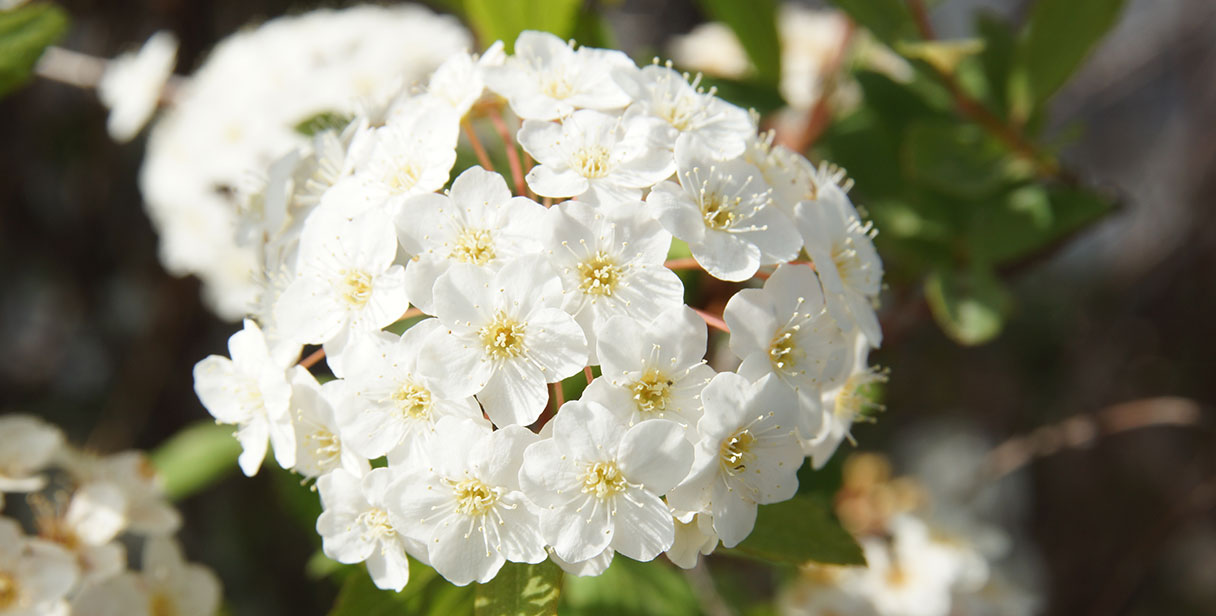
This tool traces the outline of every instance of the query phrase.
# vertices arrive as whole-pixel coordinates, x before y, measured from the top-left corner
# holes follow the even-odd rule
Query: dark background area
[[[876,424],[854,430],[863,448],[883,450],[926,421],[949,419],[975,424],[995,442],[1074,416],[1133,401],[1146,413],[1179,397],[1199,404],[1206,421],[1201,428],[1151,428],[1110,436],[1089,447],[1038,459],[1030,465],[1025,538],[1039,550],[1049,614],[1211,614],[1216,608],[1216,452],[1211,429],[1212,403],[1216,401],[1216,208],[1216,4],[1208,0],[1130,1],[1120,24],[1053,104],[1053,125],[1085,127],[1064,158],[1084,179],[1122,194],[1123,208],[1014,279],[1016,314],[999,340],[979,348],[957,347],[938,330],[925,310],[898,316],[901,330],[874,359],[892,370],[885,411]],[[143,213],[136,181],[143,143],[114,144],[105,133],[105,112],[91,92],[37,80],[0,103],[0,369],[0,412],[36,413],[64,427],[73,441],[106,452],[132,447],[151,449],[183,426],[208,417],[192,392],[191,368],[209,353],[223,353],[226,338],[237,326],[214,319],[199,302],[197,281],[167,276],[156,260],[156,237]],[[296,494],[291,476],[264,472],[252,480],[235,475],[182,503],[186,522],[180,535],[189,557],[217,569],[235,614],[324,614],[336,587],[306,577],[304,564],[320,543],[314,531],[287,512],[281,494]],[[267,0],[220,1],[62,1],[75,20],[62,46],[108,57],[137,45],[157,29],[171,29],[181,40],[178,73],[193,70],[211,45],[243,24],[309,8],[305,3]],[[633,0],[608,13],[626,51],[653,53],[669,35],[688,31],[701,18],[690,2]],[[942,37],[964,37],[977,4],[1018,18],[1026,3],[957,0],[938,3],[932,18]]]

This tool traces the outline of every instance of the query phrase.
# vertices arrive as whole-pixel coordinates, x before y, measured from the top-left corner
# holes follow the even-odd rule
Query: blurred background
[[[1011,292],[1011,307],[1000,336],[981,346],[960,346],[938,328],[921,293],[891,293],[884,306],[887,342],[873,359],[892,371],[879,420],[853,430],[861,449],[895,451],[941,425],[971,425],[994,444],[1080,414],[1116,409],[1141,418],[1194,407],[1204,418],[1197,427],[1153,427],[1122,432],[1030,461],[1019,480],[1025,487],[1018,540],[1035,545],[1048,614],[1216,614],[1216,449],[1211,429],[1216,391],[1216,207],[1216,4],[1208,0],[1129,0],[1116,25],[1052,101],[1045,117],[1045,140],[1065,142],[1060,159],[1078,181],[1113,196],[1118,210],[1001,273]],[[235,325],[217,320],[200,303],[198,282],[168,276],[156,260],[156,237],[143,212],[136,177],[142,157],[141,141],[118,146],[105,133],[106,112],[92,92],[37,79],[0,103],[0,411],[36,413],[62,426],[73,441],[105,453],[131,447],[150,450],[187,424],[208,418],[191,389],[193,363],[223,348]],[[186,523],[180,536],[189,558],[217,569],[233,614],[323,614],[338,588],[308,575],[305,565],[320,543],[308,520],[310,501],[290,475],[265,472],[252,479],[234,475],[181,503]],[[184,0],[61,1],[74,20],[60,46],[109,58],[137,46],[156,30],[171,29],[181,40],[178,73],[194,70],[214,43],[243,25],[316,7],[300,1],[193,2]],[[628,0],[608,3],[603,13],[623,49],[638,59],[666,52],[671,36],[686,33],[707,18],[691,0]],[[990,10],[1018,24],[1033,2],[945,0],[930,5],[931,26],[942,39],[972,36],[975,11]],[[865,185],[860,179],[853,198],[866,205]],[[898,256],[884,253],[888,269]]]

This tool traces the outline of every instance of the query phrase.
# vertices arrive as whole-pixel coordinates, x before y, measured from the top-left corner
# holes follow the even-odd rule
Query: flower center
[[[832,260],[842,279],[850,281],[854,278],[856,271],[860,266],[857,251],[852,248],[851,244],[851,240],[846,240],[843,245],[833,244],[831,255]]]
[[[0,571],[0,610],[5,610],[17,604],[19,597],[19,589],[15,577],[11,574],[4,571]]]
[[[602,500],[613,496],[626,488],[627,483],[614,462],[599,462],[590,466],[583,476],[583,482],[582,493],[592,494],[597,498]]]
[[[566,99],[574,93],[574,89],[572,85],[564,76],[560,76],[548,80],[543,84],[542,91],[546,96],[556,99]]]
[[[411,380],[407,380],[402,387],[393,393],[391,397],[396,404],[401,417],[415,419],[429,419],[431,412],[432,398],[429,391]]]
[[[668,122],[672,127],[680,131],[686,131],[691,125],[699,110],[699,106],[695,100],[687,96],[679,96],[672,99],[666,99],[660,102],[657,106],[658,115]]]
[[[770,343],[768,353],[770,361],[776,371],[791,371],[799,356],[794,336],[799,326],[795,325],[791,329],[779,330]]]
[[[665,410],[673,382],[657,369],[649,369],[638,380],[633,382],[629,387],[639,410],[646,413],[659,413]]]
[[[753,456],[751,449],[757,441],[755,437],[748,429],[741,429],[720,442],[719,453],[720,463],[727,474],[732,476],[745,471],[747,462]]]
[[[168,597],[160,593],[154,593],[149,599],[149,616],[177,616],[179,613],[174,602]]]
[[[311,442],[314,453],[321,465],[327,467],[337,460],[341,454],[341,445],[338,437],[324,427],[320,427],[308,435],[307,439]]]
[[[341,284],[342,291],[341,298],[355,309],[362,308],[370,299],[372,291],[372,277],[367,273],[360,270],[350,270],[344,272]]]
[[[885,372],[879,369],[873,369],[850,375],[842,386],[835,399],[833,410],[834,415],[841,418],[853,419],[874,411],[880,411],[885,407],[880,403],[875,401],[866,395],[866,389],[870,384],[887,382],[887,377]]]
[[[412,190],[418,182],[420,174],[419,169],[412,163],[407,162],[393,168],[386,179],[386,183],[394,193],[403,193]]]
[[[621,269],[610,256],[606,255],[602,252],[597,252],[593,257],[576,265],[580,276],[580,288],[585,294],[601,296],[609,296],[613,294],[621,276]]]
[[[516,357],[522,354],[524,350],[524,338],[525,326],[499,311],[491,322],[480,330],[480,335],[487,353],[494,359],[507,359]]]
[[[483,515],[497,503],[499,496],[498,492],[477,479],[472,478],[457,482],[446,480],[454,493],[456,501],[456,511],[461,514],[475,516]]]
[[[495,258],[496,254],[494,250],[493,238],[489,230],[481,229],[470,229],[466,228],[461,231],[457,239],[456,245],[453,249],[451,255],[456,260],[477,265],[484,265]]]
[[[739,216],[734,211],[734,207],[742,200],[736,197],[733,203],[729,203],[727,198],[714,193],[704,195],[701,201],[701,214],[706,226],[715,230],[725,230],[733,226]]]
[[[356,522],[362,526],[364,530],[363,535],[364,539],[369,541],[387,538],[395,537],[396,533],[389,520],[388,514],[383,509],[377,508],[372,508],[357,515]]]
[[[587,178],[601,178],[607,175],[611,171],[610,158],[607,148],[599,145],[595,145],[578,149],[574,154],[570,166],[579,174]]]

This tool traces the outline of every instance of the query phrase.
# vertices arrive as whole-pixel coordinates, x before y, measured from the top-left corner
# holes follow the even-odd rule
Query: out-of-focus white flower
[[[63,444],[63,434],[59,429],[33,416],[21,415],[7,415],[0,418],[0,492],[27,492],[39,490],[45,485],[45,478],[38,473],[49,464],[59,452]]]
[[[611,77],[614,70],[635,67],[629,57],[618,51],[584,47],[576,49],[552,34],[525,30],[515,42],[515,54],[507,58],[501,67],[490,70],[486,76],[486,82],[490,89],[507,99],[516,115],[527,120],[553,120],[568,116],[577,109],[609,110],[622,108],[630,103],[630,97]]]
[[[204,566],[186,563],[175,540],[165,537],[152,538],[145,544],[141,562],[141,571],[126,572],[100,585],[89,587],[75,597],[72,604],[72,613],[77,616],[211,616],[218,611],[221,599],[220,583],[213,572]]]
[[[110,61],[97,86],[99,98],[111,111],[107,121],[107,131],[116,141],[125,142],[135,136],[155,111],[163,89],[173,71],[178,44],[176,37],[168,31],[158,31],[149,38],[137,53],[125,53]]]
[[[15,616],[68,616],[68,606],[65,598],[78,581],[78,573],[73,557],[57,545],[36,539],[30,540],[23,536],[20,527],[15,521],[0,517],[0,613]]]
[[[128,500],[119,488],[109,483],[95,482],[82,485],[73,493],[65,511],[58,512],[45,506],[35,508],[37,515],[35,520],[41,537],[61,546],[76,559],[82,586],[90,586],[121,573],[126,568],[126,552],[123,545],[113,540],[127,527],[126,509]]]

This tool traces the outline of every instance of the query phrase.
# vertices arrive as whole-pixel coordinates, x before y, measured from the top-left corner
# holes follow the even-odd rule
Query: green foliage
[[[295,132],[310,137],[327,130],[340,131],[346,128],[353,118],[349,115],[330,111],[325,111],[316,114],[300,122],[294,126]]]
[[[0,12],[0,96],[5,95],[28,80],[36,63],[46,48],[61,38],[68,26],[68,14],[55,5],[47,3],[35,3],[8,11]]]
[[[1125,0],[1037,0],[1030,14],[1020,49],[1019,57],[1033,106],[1038,107],[1060,88],[1081,64],[1098,42],[1116,22]]]
[[[882,42],[893,45],[898,41],[913,38],[915,34],[915,26],[905,0],[833,0],[834,4],[847,13],[855,21],[869,30]]]
[[[352,568],[342,584],[336,601],[328,616],[401,616],[406,614],[421,616],[446,616],[452,614],[469,614],[473,612],[473,590],[468,587],[458,587],[449,583],[429,567],[410,559],[409,563],[410,575],[409,582],[400,593],[376,588],[363,566]]]
[[[503,40],[508,53],[513,52],[513,45],[519,33],[525,30],[539,30],[552,33],[564,39],[571,37],[575,32],[579,16],[580,0],[463,0],[463,7],[467,18],[483,48],[498,40]]]
[[[475,588],[474,613],[478,616],[547,616],[556,615],[561,588],[563,571],[549,559],[535,565],[507,562],[494,579],[486,584],[478,584]]]
[[[699,87],[706,89],[712,88],[716,95],[726,101],[746,109],[753,109],[762,114],[766,114],[784,107],[786,103],[782,98],[775,84],[767,82],[728,79],[716,77],[703,76],[699,82]]]
[[[700,0],[700,4],[710,18],[724,23],[730,27],[747,53],[755,70],[756,77],[759,82],[774,86],[779,82],[781,74],[781,50],[776,24],[776,0],[751,0],[744,2],[737,0]]]
[[[990,269],[978,265],[967,270],[940,269],[931,273],[925,281],[925,295],[933,315],[944,331],[959,344],[974,345],[986,342],[999,334],[1011,305],[1011,300],[1008,292]]]
[[[812,561],[825,564],[852,565],[865,565],[865,559],[857,542],[840,524],[821,500],[812,496],[798,495],[788,501],[760,506],[754,531],[735,548],[726,552],[760,559],[768,562],[795,565]]]
[[[242,447],[233,435],[234,427],[203,421],[191,425],[177,433],[150,454],[150,461],[160,474],[166,495],[170,500],[179,500],[200,491],[234,470]]]
[[[560,613],[572,616],[612,616],[620,614],[629,614],[637,616],[695,616],[701,613],[696,596],[683,575],[673,566],[660,559],[647,563],[641,563],[618,555],[602,575],[594,577],[568,576],[565,580]]]

